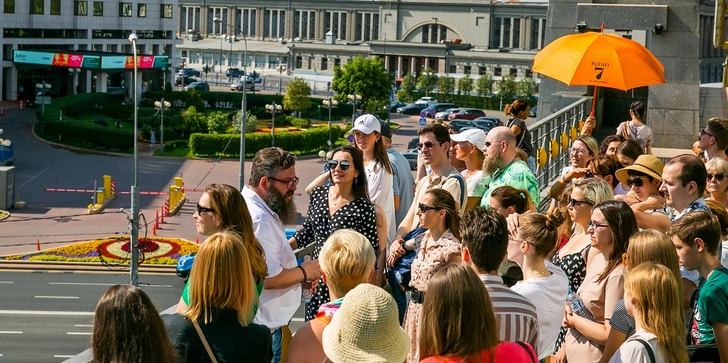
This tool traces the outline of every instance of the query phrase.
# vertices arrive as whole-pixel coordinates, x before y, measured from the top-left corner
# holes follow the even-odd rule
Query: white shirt
[[[663,350],[658,347],[656,336],[653,334],[640,329],[625,342],[620,347],[610,359],[608,363],[619,363],[623,362],[630,363],[651,363],[647,350],[642,343],[633,339],[638,337],[646,341],[652,349],[656,363],[668,362],[667,358]]]
[[[278,216],[260,197],[257,193],[246,186],[242,192],[252,219],[255,236],[261,244],[264,250],[268,273],[267,278],[275,277],[285,269],[291,269],[297,267],[297,261],[293,251],[288,243],[283,225]],[[254,322],[266,326],[273,331],[287,324],[298,309],[301,302],[301,287],[299,283],[286,288],[269,290],[263,289],[259,301],[259,307]]]
[[[467,197],[482,197],[486,190],[480,187],[481,181],[483,177],[483,170],[478,170],[478,171],[466,178],[467,192]],[[464,178],[468,171],[467,168],[460,173]]]
[[[387,225],[387,248],[395,238],[397,228],[394,205],[393,182],[393,174],[388,173],[384,167],[378,162],[372,161],[364,167],[367,179],[368,195],[372,203],[380,207],[384,212]]]
[[[555,344],[559,334],[564,312],[564,308],[568,291],[568,278],[562,269],[545,259],[546,269],[552,273],[550,276],[539,278],[531,278],[519,282],[512,286],[512,290],[527,298],[536,307],[537,311],[539,330],[539,350],[537,353],[540,359],[544,359],[554,353]]]

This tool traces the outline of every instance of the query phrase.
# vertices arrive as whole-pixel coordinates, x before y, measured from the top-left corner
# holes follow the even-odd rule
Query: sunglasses
[[[502,140],[495,140],[497,141],[489,142],[491,141],[486,141],[484,144],[484,148],[488,148],[492,145],[498,142],[502,142]]]
[[[430,210],[440,210],[440,208],[432,207],[426,205],[422,203],[419,203],[418,208],[420,212],[424,214],[425,213]]]
[[[269,177],[269,179],[286,184],[287,188],[291,190],[295,189],[299,181],[299,177],[294,177],[293,179],[289,180],[283,180],[272,177]],[[346,169],[341,168],[345,171]]]
[[[642,187],[643,185],[643,179],[646,177],[639,176],[641,177],[628,178],[626,181],[627,186],[630,187],[634,186],[637,187]]]
[[[420,150],[424,148],[431,148],[435,146],[433,142],[429,141],[422,143],[417,143],[416,146],[417,149]],[[439,141],[438,144],[439,145],[440,145]]]
[[[706,129],[701,129],[700,132],[700,136],[707,135],[711,137],[714,137],[714,135],[706,131],[704,130]]]
[[[567,201],[567,205],[573,207],[578,204],[580,204],[593,205],[593,204],[586,201],[582,201],[574,199],[573,199],[570,197],[568,197]]]
[[[725,174],[721,173],[716,173],[718,174],[707,174],[707,179],[708,181],[713,179],[714,177],[715,179],[715,180],[720,182],[721,181],[725,178]]]
[[[606,224],[600,224],[596,222],[592,221],[589,221],[588,224],[588,229],[590,228],[595,230],[601,227],[608,227],[608,225]]]
[[[351,165],[349,161],[342,160],[341,162],[334,160],[330,160],[327,162],[330,169],[331,170],[337,169],[337,165],[341,170],[345,171],[349,169]]]
[[[207,208],[203,207],[198,203],[196,203],[196,211],[198,215],[202,214],[204,212],[209,212],[214,213],[215,211],[215,210],[211,208]]]

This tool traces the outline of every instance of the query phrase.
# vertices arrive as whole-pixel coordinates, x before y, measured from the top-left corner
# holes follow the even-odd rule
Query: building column
[[[398,75],[398,79],[400,77],[404,77],[403,73],[402,75],[403,64],[403,60],[401,56],[396,56],[397,58],[397,66],[396,70]]]
[[[430,68],[430,61],[429,63],[430,58],[429,57],[425,57],[424,60],[424,68],[426,69]]]
[[[207,5],[203,5],[202,7],[201,5],[200,22],[200,34],[202,34],[206,37],[210,35],[208,33],[207,22],[207,15],[209,11],[209,7]]]
[[[84,82],[84,87],[82,88],[82,92],[85,93],[90,93],[92,89],[92,79],[93,75],[92,71],[85,71]]]
[[[416,77],[416,58],[415,56],[411,56],[410,59],[410,73],[413,73]]]
[[[107,91],[107,87],[108,73],[106,72],[97,72],[96,77],[96,92],[101,93],[106,93]],[[89,83],[91,79],[91,77],[90,76],[89,79]]]
[[[324,27],[325,22],[326,12],[325,10],[317,10],[316,16],[318,20],[316,26],[316,30],[315,39],[318,40],[325,40],[325,35],[327,31]]]
[[[386,71],[388,72],[389,70],[389,56],[385,55],[384,56],[384,66]]]
[[[262,40],[264,36],[264,18],[266,9],[263,7],[259,7],[257,8],[256,9],[256,31],[257,37],[256,35],[256,40]]]
[[[356,12],[352,10],[351,10],[347,12],[347,18],[348,16],[347,23],[346,36],[346,40],[350,41],[354,41],[355,33],[354,28],[355,30],[356,18]]]

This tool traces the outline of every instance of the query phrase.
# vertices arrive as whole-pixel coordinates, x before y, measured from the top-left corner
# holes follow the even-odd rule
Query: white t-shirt
[[[520,281],[513,286],[512,290],[527,298],[530,302],[534,304],[537,310],[539,329],[539,351],[537,352],[539,359],[544,359],[554,353],[554,348],[559,334],[564,312],[564,308],[569,285],[567,276],[561,268],[546,260],[546,267],[552,274],[549,276],[541,278],[529,278],[528,280]]]
[[[388,173],[384,167],[379,162],[373,161],[364,167],[366,173],[368,190],[368,195],[372,203],[383,209],[387,224],[387,249],[395,238],[397,228],[394,204],[393,181],[393,174]]]
[[[619,182],[615,188],[614,189],[614,195],[626,195],[629,193],[631,189],[629,188],[628,188],[620,182]]]
[[[610,359],[608,363],[619,363],[623,362],[628,363],[651,363],[648,353],[643,344],[633,339],[638,337],[646,341],[652,349],[656,363],[668,362],[667,358],[663,350],[658,347],[656,336],[653,334],[640,329],[626,341],[620,347]]]
[[[483,176],[483,170],[478,170],[477,172],[471,175],[466,179],[467,191],[467,197],[482,197],[485,193],[485,188],[481,185],[481,181]],[[460,173],[464,178],[468,171],[467,168]]]
[[[288,243],[283,225],[279,218],[261,198],[257,193],[246,186],[242,192],[253,222],[254,234],[264,249],[268,273],[267,278],[275,277],[285,269],[291,269],[297,267],[297,261],[293,251]],[[299,308],[301,301],[301,284],[295,284],[289,287],[278,289],[263,289],[259,299],[259,307],[253,322],[264,325],[273,331],[287,324]]]

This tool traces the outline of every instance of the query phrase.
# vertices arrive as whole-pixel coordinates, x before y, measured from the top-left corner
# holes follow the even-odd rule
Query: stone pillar
[[[401,56],[396,56],[397,58],[397,66],[396,70],[398,74],[398,78],[399,77],[403,78],[404,76],[403,72],[402,74],[403,64],[403,60]]]
[[[204,5],[199,8],[201,8],[200,13],[200,34],[201,34],[206,37],[210,35],[209,33],[208,35],[207,20],[207,15],[209,11],[210,11],[208,5]]]
[[[410,59],[410,73],[416,74],[416,58],[415,56],[411,56]]]
[[[108,73],[106,72],[97,72],[96,77],[96,92],[101,93],[106,93],[107,91],[107,85]],[[89,77],[89,82],[91,79],[91,77]]]
[[[257,8],[256,9],[256,31],[257,37],[256,35],[256,40],[260,40],[263,39],[264,35],[264,18],[266,10],[267,9],[263,7],[259,7]]]

